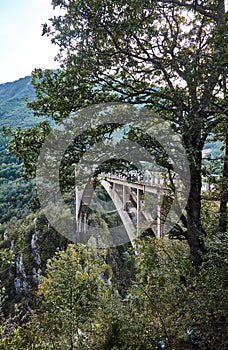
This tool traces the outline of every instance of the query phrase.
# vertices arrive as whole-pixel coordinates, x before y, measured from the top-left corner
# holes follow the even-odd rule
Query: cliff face
[[[7,298],[4,304],[4,312],[7,314],[14,312],[14,305],[19,303],[24,308],[33,307],[35,300],[35,293],[40,280],[39,275],[45,271],[47,259],[53,256],[57,248],[65,249],[67,240],[63,237],[58,235],[49,224],[44,216],[40,211],[35,214],[31,214],[20,220],[13,219],[5,225],[0,225],[0,287],[5,289]]]

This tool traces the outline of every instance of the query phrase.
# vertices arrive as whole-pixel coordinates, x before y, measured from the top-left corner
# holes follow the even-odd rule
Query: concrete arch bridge
[[[122,223],[120,228],[118,224],[117,227],[112,229],[112,236],[116,234],[118,237],[118,230],[124,229],[125,234],[117,238],[118,242],[113,241],[113,245],[123,243],[130,241],[134,247],[134,239],[145,234],[159,237],[163,237],[163,222],[164,216],[163,203],[165,195],[170,194],[170,190],[167,186],[160,172],[148,173],[142,175],[137,175],[133,177],[134,179],[129,182],[129,174],[123,175],[114,175],[110,173],[105,173],[98,175],[99,185],[103,187],[111,200],[112,205],[110,210],[103,210],[106,205],[103,201],[98,199],[98,203],[103,213],[113,212],[118,213]],[[91,210],[98,206],[93,204],[94,195],[96,198],[96,191],[94,183],[90,182],[81,188],[75,187],[75,194],[76,228],[76,240],[82,236],[95,236],[99,239],[97,232],[98,228],[92,226],[89,219]]]
[[[107,238],[107,245],[110,246],[111,239],[114,246],[130,241],[134,247],[134,239],[143,235],[149,235],[157,237],[164,237],[163,226],[165,218],[164,200],[165,196],[173,196],[172,192],[169,186],[165,182],[161,172],[152,172],[146,171],[143,176],[136,173],[130,176],[132,178],[129,182],[129,174],[117,175],[109,173],[101,173],[98,178],[100,184],[109,196],[113,205],[111,211],[117,213],[121,219],[122,225],[112,229],[111,237]],[[99,239],[98,227],[93,227],[89,221],[89,214],[95,207],[93,201],[96,187],[93,182],[89,182],[81,188],[75,187],[75,210],[76,226],[75,241],[82,241],[81,237],[84,235],[85,238],[93,236]],[[208,184],[204,181],[202,185],[202,192],[208,192],[210,189]],[[103,213],[109,212],[102,209],[107,205],[102,201],[98,201]],[[124,234],[120,238],[118,234],[124,227]],[[104,230],[101,226],[100,231]],[[117,238],[115,241],[115,234]]]

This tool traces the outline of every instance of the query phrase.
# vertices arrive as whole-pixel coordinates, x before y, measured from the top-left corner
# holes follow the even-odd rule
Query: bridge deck
[[[118,184],[123,186],[123,185],[128,187],[138,189],[144,191],[142,192],[157,193],[161,191],[166,192],[170,192],[170,190],[166,185],[165,187],[164,182],[156,183],[152,182],[147,182],[147,183],[142,180],[140,183],[140,181],[136,182],[131,182],[124,178],[121,178],[117,176],[111,175],[113,176],[104,175],[102,175],[98,178],[102,179],[106,180],[106,181]]]

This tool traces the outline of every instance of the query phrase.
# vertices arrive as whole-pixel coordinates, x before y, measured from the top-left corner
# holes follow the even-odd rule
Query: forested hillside
[[[33,87],[31,84],[31,77],[30,76],[23,78],[16,81],[0,85],[0,126],[11,127],[15,128],[15,127],[19,126],[23,128],[29,127],[34,125],[34,121],[33,112],[29,111],[26,105],[25,99],[32,100],[35,94]]]
[[[1,153],[0,160],[0,223],[5,223],[13,219],[18,219],[23,217],[27,215],[29,211],[28,205],[33,195],[33,187],[31,181],[24,181],[22,177],[23,170],[21,165],[18,159],[14,156],[10,155],[6,148],[7,146],[7,138],[2,135],[0,138],[0,149]]]
[[[31,76],[27,76],[16,81],[3,84],[0,84],[0,128],[5,127],[9,127],[13,128],[20,127],[24,129],[32,126],[47,118],[39,118],[35,117],[32,111],[28,109],[26,103],[33,100],[35,96],[34,86],[31,83]]]
[[[28,213],[28,203],[32,196],[32,187],[31,182],[24,182],[22,178],[22,167],[18,159],[7,151],[7,146],[9,138],[3,135],[1,129],[0,138],[0,147],[1,151],[0,160],[0,223],[6,222],[12,219],[21,218]],[[14,129],[18,127],[26,128],[34,124],[33,113],[28,110],[26,106],[25,98],[31,99],[34,98],[34,90],[30,82],[31,77],[27,77],[17,81],[0,85],[0,127],[11,127]]]
[[[40,118],[34,117],[33,112],[28,109],[26,103],[34,99],[35,93],[33,86],[31,83],[31,75],[16,81],[4,84],[0,84],[0,223],[8,222],[12,219],[18,219],[27,215],[30,210],[28,205],[32,197],[33,197],[32,182],[23,180],[23,171],[21,162],[12,154],[7,149],[7,147],[10,136],[3,135],[2,128],[13,128],[11,129],[20,128],[25,129],[34,126],[46,118]]]

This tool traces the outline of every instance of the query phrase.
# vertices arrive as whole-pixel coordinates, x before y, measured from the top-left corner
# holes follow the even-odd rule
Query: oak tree
[[[225,121],[227,106],[225,98],[226,90],[226,67],[227,51],[226,18],[224,0],[200,0],[196,1],[169,0],[145,1],[101,0],[76,1],[70,0],[52,0],[53,7],[61,10],[60,14],[53,17],[48,24],[44,24],[43,33],[51,38],[52,43],[59,46],[59,53],[56,58],[60,64],[60,69],[55,71],[34,70],[32,80],[36,90],[36,100],[29,104],[35,115],[48,115],[58,122],[80,108],[100,102],[117,101],[141,104],[158,113],[163,118],[169,121],[172,127],[181,135],[183,144],[187,152],[191,175],[190,193],[186,209],[187,215],[185,236],[190,246],[190,252],[192,263],[198,266],[201,262],[201,254],[204,250],[202,229],[200,221],[202,172],[202,151],[206,140],[217,124]]]

